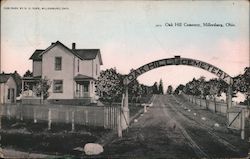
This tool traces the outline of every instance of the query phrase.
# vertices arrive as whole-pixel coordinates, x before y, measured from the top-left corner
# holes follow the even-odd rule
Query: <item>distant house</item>
[[[2,73],[0,75],[0,103],[2,104],[11,103],[15,103],[16,101],[16,95],[17,85],[15,80],[12,74],[8,74]]]
[[[95,90],[95,82],[100,74],[100,65],[103,65],[101,54],[99,49],[76,49],[76,44],[72,42],[72,47],[71,49],[66,46],[58,41],[53,43],[47,48],[43,50],[36,50],[29,59],[33,61],[33,77],[23,78],[24,85],[25,87],[25,83],[34,82],[42,78],[46,78],[52,82],[52,84],[49,90],[49,95],[48,100],[61,101],[76,99],[88,100],[91,103],[96,101],[97,97]]]

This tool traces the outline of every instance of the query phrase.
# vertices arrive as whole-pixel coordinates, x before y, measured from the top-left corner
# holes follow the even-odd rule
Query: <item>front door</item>
[[[8,96],[7,97],[9,102],[11,103],[15,103],[15,89],[11,88],[9,88],[8,91]]]
[[[83,84],[83,97],[89,97],[89,81],[84,81]]]

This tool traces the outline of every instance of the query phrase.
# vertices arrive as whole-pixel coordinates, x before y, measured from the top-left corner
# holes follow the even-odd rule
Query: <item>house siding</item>
[[[82,60],[76,55],[65,47],[59,44],[48,48],[41,56],[43,60],[39,61],[33,60],[33,76],[42,76],[42,78],[45,78],[52,82],[50,89],[48,91],[49,95],[48,99],[72,99],[81,97],[76,94],[76,87],[80,88],[79,87],[79,83],[77,84],[73,78],[79,74],[95,78],[96,80],[100,74],[100,62],[99,58],[100,54],[99,52],[95,59],[89,60]],[[91,101],[92,100],[96,99],[95,86],[95,80],[85,79],[90,82],[89,89],[89,97],[92,97]],[[63,80],[63,89],[62,93],[54,93],[54,87],[53,80]],[[62,59],[61,64],[62,62],[61,70],[55,70],[55,57],[61,57]],[[78,60],[79,62],[79,71],[78,68]]]
[[[0,83],[0,103],[4,103],[5,102],[4,98],[5,100],[4,86],[5,84],[4,83]]]
[[[73,85],[74,69],[73,65],[74,55],[59,45],[54,47],[53,48],[43,55],[42,60],[43,61],[42,66],[42,74],[43,78],[45,77],[52,81],[52,84],[49,90],[49,98],[47,99],[72,99],[74,94],[73,89]],[[63,80],[63,93],[53,93],[53,80]],[[55,57],[62,57],[62,69],[60,70],[55,70]]]
[[[80,69],[79,73],[84,75],[92,77],[92,60],[81,60],[80,63]]]
[[[1,83],[0,86],[0,103],[11,103],[11,99],[8,99],[8,89],[14,89],[14,95],[13,93],[14,99],[14,103],[16,100],[16,83],[12,77],[10,77],[7,81],[6,83]]]
[[[42,74],[42,61],[33,61],[33,76],[41,76]]]

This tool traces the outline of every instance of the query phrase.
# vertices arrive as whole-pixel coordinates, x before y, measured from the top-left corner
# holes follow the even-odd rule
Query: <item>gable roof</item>
[[[95,59],[97,55],[98,55],[100,62],[101,66],[103,64],[102,59],[100,53],[100,49],[74,49],[74,53],[75,51],[82,59],[86,60],[90,60]]]
[[[70,49],[66,46],[60,42],[58,40],[56,43],[52,43],[52,45],[50,45],[47,49],[43,50],[38,49],[36,50],[35,51],[30,58],[31,59],[34,61],[41,61],[42,59],[42,55],[47,52],[55,46],[57,45],[61,45],[63,47],[71,53],[82,60],[91,60],[95,59],[97,55],[98,55],[100,62],[101,66],[103,64],[102,61],[101,55],[100,53],[100,49]]]
[[[6,83],[8,80],[12,75],[10,74],[1,73],[0,76],[0,83]]]

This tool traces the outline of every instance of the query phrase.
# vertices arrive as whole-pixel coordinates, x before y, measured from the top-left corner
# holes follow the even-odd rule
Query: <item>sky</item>
[[[36,49],[46,49],[51,43],[58,40],[70,48],[72,43],[76,43],[76,48],[82,49],[93,48],[100,48],[103,61],[102,70],[113,67],[123,74],[128,74],[131,69],[135,69],[147,63],[164,58],[171,58],[178,54],[182,57],[197,59],[209,63],[218,67],[233,77],[244,72],[244,68],[249,66],[249,1],[185,1],[65,1],[24,1],[10,0],[1,2],[1,72],[14,72],[15,70],[22,75],[28,70],[32,70],[32,62],[28,59]],[[152,70],[138,77],[139,82],[152,86],[155,81],[163,80],[164,87],[165,91],[168,85],[176,86],[186,83],[194,78],[198,78],[203,75],[208,79],[216,77],[208,72],[194,67],[186,66],[167,66]],[[224,27],[204,27],[203,23],[212,23],[222,24]],[[181,22],[182,27],[172,26],[166,26],[165,24],[173,24]],[[185,24],[200,24],[200,27],[182,26]],[[225,26],[229,22],[232,26]]]

